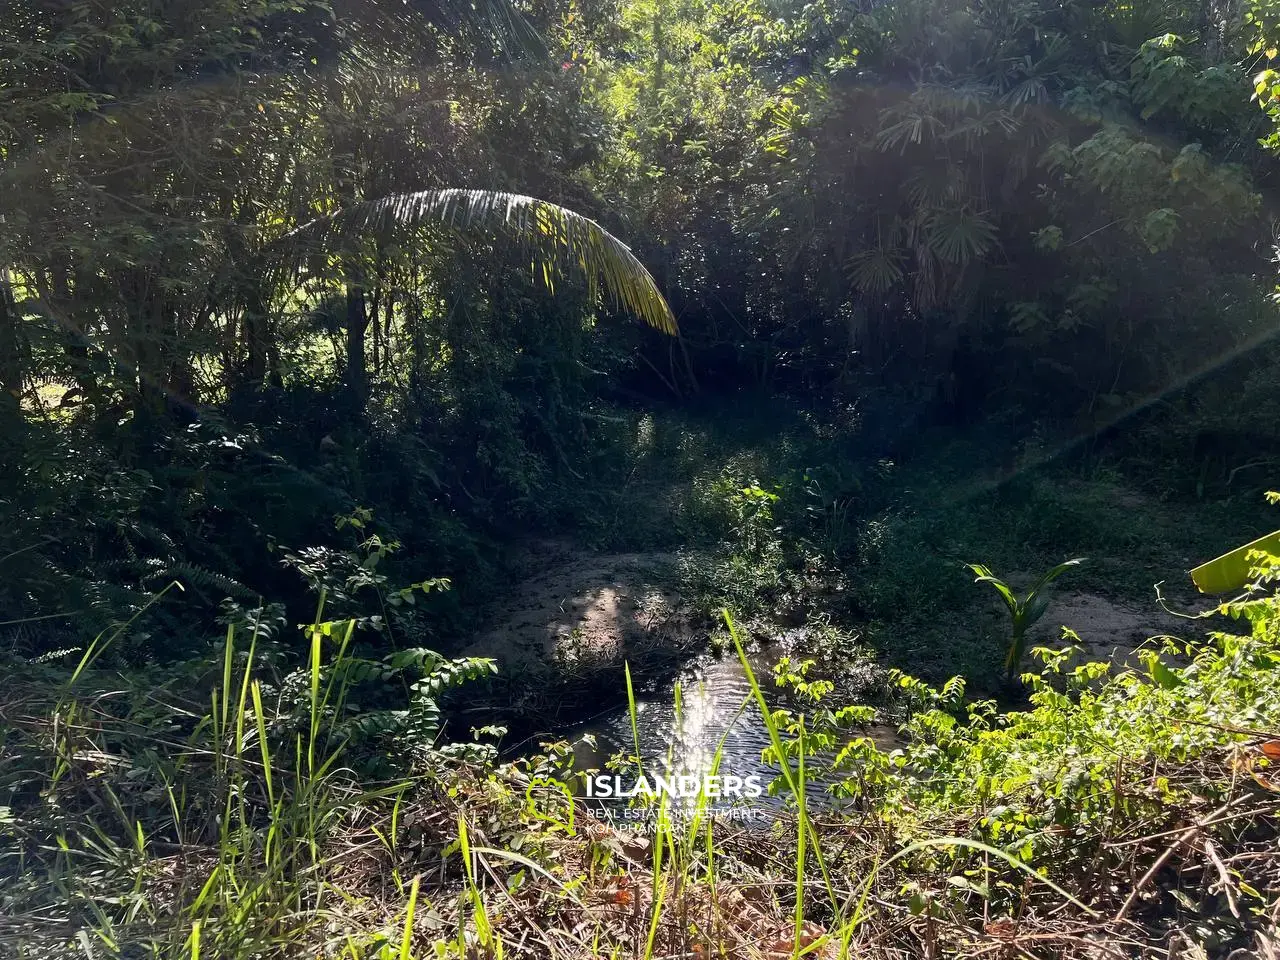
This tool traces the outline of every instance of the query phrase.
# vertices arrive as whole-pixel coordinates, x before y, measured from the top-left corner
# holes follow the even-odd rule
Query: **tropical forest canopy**
[[[0,673],[0,957],[138,960],[558,960],[568,958],[1280,957],[1280,535],[1272,535],[1280,465],[1280,0],[5,0],[0,5]],[[709,773],[723,761],[764,822],[721,821],[707,792],[597,816],[582,796],[587,771]],[[1199,587],[1243,594],[1198,617]]]
[[[295,608],[343,539],[331,520],[367,508],[417,571],[453,578],[456,590],[430,616],[457,621],[502,578],[502,544],[531,533],[564,533],[604,543],[659,536],[620,522],[663,490],[634,483],[648,416],[704,416],[772,396],[820,443],[804,456],[841,459],[822,496],[872,513],[890,503],[882,468],[967,431],[1000,438],[969,465],[1009,475],[1043,452],[1117,450],[1179,497],[1257,494],[1277,453],[1274,236],[1277,15],[1268,4],[903,0],[836,3],[552,0],[519,5],[383,0],[17,3],[0,20],[0,431],[7,452],[0,465],[0,607],[9,621],[60,614],[38,649],[129,619],[174,579],[188,588],[155,607],[146,656],[191,642],[227,596],[248,610],[265,598]]]

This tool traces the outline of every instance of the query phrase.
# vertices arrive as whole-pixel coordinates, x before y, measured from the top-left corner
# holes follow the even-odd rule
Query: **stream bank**
[[[743,667],[731,650],[711,653],[707,626],[677,589],[679,558],[669,553],[610,553],[589,551],[565,541],[538,541],[527,545],[520,578],[488,619],[488,624],[463,653],[497,659],[500,670],[485,694],[471,698],[465,712],[508,724],[507,752],[524,752],[547,740],[562,739],[572,742],[580,769],[602,768],[612,754],[635,752],[633,737],[639,738],[641,760],[650,768],[673,774],[698,775],[708,772],[715,751],[723,738],[722,774],[773,776],[760,754],[770,742]],[[1154,606],[1141,607],[1087,592],[1063,590],[1033,632],[1033,644],[1057,645],[1063,625],[1076,630],[1089,658],[1136,666],[1135,651],[1152,637],[1178,633],[1188,624]],[[772,705],[785,705],[770,680],[773,664],[783,655],[805,659],[811,634],[803,627],[781,633],[776,640],[751,651],[751,663]],[[885,750],[901,745],[895,727],[878,723],[862,731]],[[626,698],[626,671],[630,667],[636,699],[635,731]]]

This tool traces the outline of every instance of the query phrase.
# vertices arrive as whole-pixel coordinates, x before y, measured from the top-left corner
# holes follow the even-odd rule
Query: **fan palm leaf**
[[[849,259],[847,266],[851,281],[858,290],[872,294],[882,294],[887,292],[903,279],[905,254],[900,249],[875,247],[858,253]]]
[[[945,262],[963,265],[980,258],[994,245],[997,235],[996,227],[982,214],[967,210],[940,210],[930,214],[925,221],[925,236],[929,247]]]
[[[614,303],[663,333],[677,334],[676,319],[650,273],[623,242],[593,220],[560,205],[525,195],[488,190],[433,189],[392,195],[359,204],[301,226],[282,239],[293,242],[297,253],[304,252],[310,240],[329,245],[358,236],[400,233],[424,226],[442,226],[453,231],[490,233],[513,243],[529,254],[532,271],[553,290],[555,278],[567,269],[585,276],[592,296],[605,292]]]

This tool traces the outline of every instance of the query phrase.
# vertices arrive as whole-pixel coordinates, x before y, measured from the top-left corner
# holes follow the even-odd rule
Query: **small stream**
[[[650,673],[636,687],[635,735],[626,700],[556,703],[573,721],[544,730],[510,748],[512,755],[532,748],[534,741],[548,735],[573,744],[578,771],[594,770],[611,777],[615,772],[634,785],[637,771],[612,771],[606,765],[613,756],[639,753],[645,778],[704,778],[712,774],[717,748],[724,742],[716,777],[755,781],[767,788],[780,772],[761,758],[771,741],[742,664],[732,649],[718,655],[709,651],[684,661],[675,676]],[[543,559],[494,615],[493,624],[467,652],[479,656],[494,656],[517,675],[525,662],[541,666],[549,655],[544,650],[564,644],[571,662],[578,649],[602,651],[602,678],[613,684],[617,662],[630,644],[658,643],[677,641],[676,650],[697,642],[697,628],[688,623],[687,607],[669,587],[670,554],[600,554],[539,544],[533,554]],[[786,699],[774,684],[773,664],[788,653],[802,657],[811,644],[808,627],[802,626],[778,632],[770,642],[748,654],[750,666],[771,706],[782,706]],[[809,796],[824,797],[826,784],[809,783]],[[660,656],[649,669],[667,669]],[[781,803],[765,796],[764,803]]]
[[[763,763],[762,753],[771,740],[743,666],[732,652],[721,655],[703,654],[687,662],[677,677],[636,690],[636,729],[644,771],[649,775],[702,777],[711,774],[717,749],[724,742],[717,774],[722,778],[756,776],[766,788],[778,775],[778,768]],[[629,755],[635,753],[630,709],[624,703],[566,731],[566,737],[573,745],[578,769],[604,769],[609,758],[620,752]],[[772,675],[773,666],[789,645],[777,642],[750,655],[751,668],[771,706],[783,706],[783,698],[777,694]],[[807,783],[806,796],[812,802],[831,803],[826,782],[814,779]],[[783,799],[766,795],[749,803],[777,807]],[[589,734],[595,741],[594,746],[582,739]]]
[[[687,662],[677,677],[636,691],[636,730],[644,769],[671,775],[709,775],[720,739],[725,738],[719,774],[743,777],[758,775],[767,785],[778,772],[762,762],[761,753],[771,742],[741,662],[731,653],[718,656],[708,653]],[[634,753],[632,724],[629,707],[623,704],[574,727],[569,733],[580,769],[604,768],[606,761],[617,752]],[[766,693],[772,688],[771,667],[776,657],[763,650],[752,657],[752,668]],[[596,739],[594,748],[581,739],[588,734]],[[677,713],[675,688],[679,687],[680,708]]]

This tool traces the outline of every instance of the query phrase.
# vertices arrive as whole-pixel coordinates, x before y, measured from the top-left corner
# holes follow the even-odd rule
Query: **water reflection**
[[[764,763],[762,753],[771,741],[745,672],[737,657],[705,655],[690,662],[676,679],[637,693],[635,733],[644,770],[650,777],[711,776],[713,769],[722,780],[731,776],[746,780],[754,775],[766,786],[778,776],[778,768]],[[603,768],[610,757],[619,752],[629,755],[635,753],[631,713],[625,705],[584,723],[570,732],[579,769]],[[776,698],[771,668],[782,651],[767,647],[751,657],[751,667],[772,705]],[[825,796],[825,784],[811,783],[807,792],[813,799]],[[776,806],[782,800],[765,796],[752,802]],[[588,734],[595,738],[595,747],[581,739]],[[714,759],[723,741],[719,766]]]

